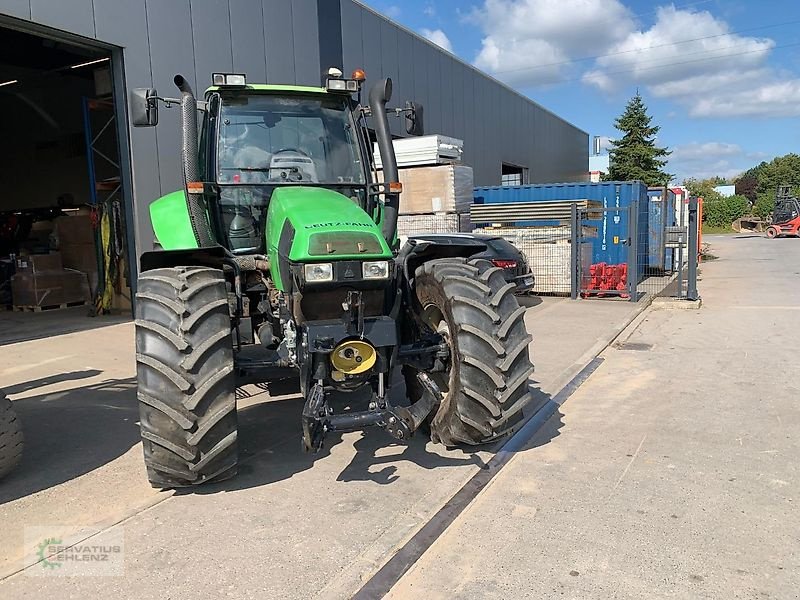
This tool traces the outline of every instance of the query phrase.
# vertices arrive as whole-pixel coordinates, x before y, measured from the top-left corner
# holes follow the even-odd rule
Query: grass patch
[[[732,234],[737,233],[729,226],[725,227],[713,226],[704,223],[702,229],[702,234]]]

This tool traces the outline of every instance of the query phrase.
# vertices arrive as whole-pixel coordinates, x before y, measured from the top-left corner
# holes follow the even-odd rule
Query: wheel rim
[[[451,388],[452,366],[452,357],[454,352],[449,325],[444,315],[438,307],[432,303],[424,307],[422,315],[422,320],[429,329],[437,334],[441,335],[450,350],[451,359],[445,371],[429,373],[439,387],[442,392],[442,396],[441,401],[444,401],[447,397]]]

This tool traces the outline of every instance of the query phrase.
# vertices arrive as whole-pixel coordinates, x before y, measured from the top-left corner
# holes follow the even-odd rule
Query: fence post
[[[686,201],[682,199],[680,204],[679,223],[680,231],[677,251],[678,257],[678,298],[683,298],[683,276],[684,264],[683,266],[684,257],[683,250],[686,243],[686,229],[684,205]]]
[[[579,247],[580,239],[579,230],[580,224],[578,216],[577,202],[571,203],[571,254],[570,258],[571,266],[571,299],[578,299],[581,274],[581,265]]]
[[[628,213],[628,282],[630,293],[630,301],[634,302],[638,302],[638,259],[637,255],[638,245],[638,201],[632,203],[627,207]]]
[[[691,198],[689,202],[688,229],[688,263],[687,286],[687,300],[698,300],[697,281],[697,265],[699,252],[698,241],[698,231],[699,227],[698,218],[698,202],[697,198]]]

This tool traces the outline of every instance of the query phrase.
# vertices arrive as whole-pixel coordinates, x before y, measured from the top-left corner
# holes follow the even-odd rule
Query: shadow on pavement
[[[88,316],[90,306],[77,306],[68,308],[35,312],[0,312],[0,346],[8,344],[47,338],[120,324],[132,321],[130,315],[108,315],[93,317]]]
[[[81,371],[75,371],[67,373],[61,373],[2,388],[5,393],[10,396],[21,394],[34,389],[64,382],[90,378],[101,374],[103,372],[94,368]],[[14,406],[20,406],[16,402]]]
[[[342,442],[341,433],[331,433],[326,437],[323,449],[316,454],[304,452],[301,446],[300,416],[302,408],[302,398],[298,396],[286,399],[266,401],[239,409],[239,428],[240,460],[239,473],[236,478],[218,483],[176,490],[176,494],[209,494],[253,488],[284,480],[313,467],[316,462],[325,460],[333,447]],[[425,431],[418,431],[407,444],[400,444],[380,428],[371,428],[360,433],[360,438],[354,442],[355,455],[337,477],[339,482],[370,481],[380,485],[387,485],[399,480],[398,467],[401,462],[410,462],[428,470],[443,467],[476,465],[484,469],[488,466],[477,453],[496,451],[503,442],[476,447],[464,446],[451,450],[446,456],[430,450],[442,447],[432,445]],[[557,410],[519,451],[525,451],[546,444],[559,435],[559,430],[563,425],[561,412]],[[551,397],[538,388],[538,382],[532,381],[531,391],[533,399],[526,414],[532,415],[551,402]],[[342,404],[341,398],[332,400],[333,405]],[[399,452],[385,450],[396,447]]]
[[[140,441],[135,378],[104,382],[17,400],[12,403],[24,429],[25,443],[22,464],[0,483],[0,504],[47,489],[90,472],[118,458]],[[58,376],[5,389],[9,395],[40,385],[49,379],[64,381],[93,376],[97,371],[67,373],[61,380]]]
[[[517,296],[518,304],[527,308],[535,307],[543,303],[543,299],[539,296],[533,295],[520,295],[522,296]]]
[[[23,425],[26,446],[22,464],[0,484],[0,504],[47,489],[88,473],[120,457],[140,441],[135,378],[108,381],[16,400],[14,406]],[[301,445],[301,423],[302,399],[298,394],[272,400],[264,393],[265,401],[242,406],[239,411],[240,470],[238,477],[224,482],[179,490],[179,494],[205,494],[258,487],[290,478],[328,457],[332,448],[343,441],[340,433],[331,433],[326,438],[324,448],[317,454],[303,452]],[[339,482],[370,481],[380,485],[391,484],[399,479],[398,468],[402,462],[409,462],[429,470],[444,467],[476,465],[484,469],[486,465],[477,452],[495,452],[500,444],[473,447],[465,446],[440,454],[441,447],[431,444],[424,431],[420,431],[406,444],[400,444],[378,427],[360,433],[354,444],[355,454],[337,477]],[[7,388],[7,393],[12,396],[39,386],[96,376],[98,371],[88,370],[53,376]],[[534,435],[535,445],[526,444],[525,449],[545,444],[557,436],[562,424],[560,418],[552,419]],[[533,400],[527,412],[532,414],[550,402],[550,396],[541,392],[534,381],[531,389]],[[272,394],[296,392],[296,382],[291,381],[274,381],[266,386]],[[331,399],[336,411],[346,410],[355,397],[351,394],[342,394]],[[253,398],[254,393],[242,392],[239,399]],[[404,397],[403,385],[394,388],[395,393]]]

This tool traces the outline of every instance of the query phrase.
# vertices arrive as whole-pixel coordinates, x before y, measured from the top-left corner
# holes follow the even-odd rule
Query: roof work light
[[[241,87],[246,86],[246,74],[222,73],[213,73],[212,80],[214,86],[228,86]]]
[[[326,89],[332,92],[339,92],[352,93],[359,92],[362,83],[366,77],[364,71],[360,69],[356,69],[349,80],[342,77],[343,74],[341,70],[335,67],[331,67],[327,72]]]

